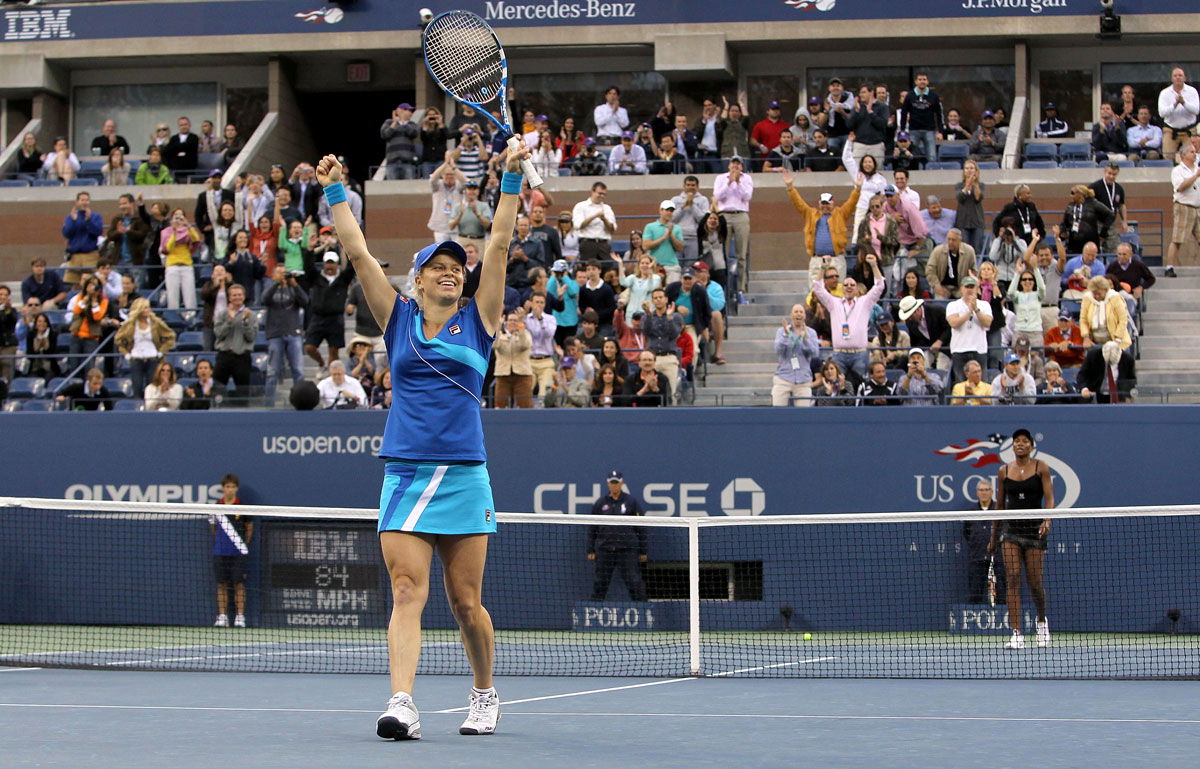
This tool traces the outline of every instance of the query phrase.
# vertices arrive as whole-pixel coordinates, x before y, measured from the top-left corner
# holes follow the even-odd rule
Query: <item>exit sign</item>
[[[371,66],[370,62],[353,62],[346,65],[346,83],[369,83],[371,78]]]

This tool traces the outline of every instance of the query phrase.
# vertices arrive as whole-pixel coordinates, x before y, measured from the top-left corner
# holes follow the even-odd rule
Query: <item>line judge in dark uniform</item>
[[[592,592],[591,601],[604,601],[614,570],[619,569],[632,601],[642,602],[647,600],[645,585],[637,564],[647,562],[647,539],[644,527],[618,526],[590,526],[588,530],[587,553],[588,561],[595,561],[595,579]],[[637,499],[622,490],[624,479],[619,471],[613,470],[607,475],[608,494],[596,501],[591,512],[592,515],[608,515],[641,516],[643,512]]]
[[[963,523],[963,537],[967,541],[969,562],[968,571],[968,590],[967,603],[980,604],[987,602],[988,569],[992,557],[988,550],[993,524],[992,520],[970,520]],[[985,478],[978,481],[976,488],[977,501],[970,509],[974,511],[996,510],[992,482]],[[996,603],[1001,604],[1005,603],[1005,593],[1006,589],[1004,563],[1000,562],[995,570],[997,580],[996,589]]]

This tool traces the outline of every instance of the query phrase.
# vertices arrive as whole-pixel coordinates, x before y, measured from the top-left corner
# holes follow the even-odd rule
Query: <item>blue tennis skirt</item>
[[[495,533],[496,519],[489,474],[485,463],[445,464],[387,460],[381,495],[378,531],[396,531],[459,535],[464,534]]]

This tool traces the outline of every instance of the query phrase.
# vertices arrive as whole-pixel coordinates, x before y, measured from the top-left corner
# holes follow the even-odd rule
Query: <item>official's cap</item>
[[[623,483],[624,479],[622,473],[618,470],[614,469],[610,470],[606,476],[606,481],[611,482]]]

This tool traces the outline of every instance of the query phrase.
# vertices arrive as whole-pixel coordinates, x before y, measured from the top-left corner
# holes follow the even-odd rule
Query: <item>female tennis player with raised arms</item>
[[[412,694],[421,641],[420,617],[428,595],[430,566],[435,549],[442,561],[447,599],[460,628],[463,645],[475,677],[468,716],[460,728],[462,734],[493,734],[501,711],[492,680],[494,638],[491,617],[481,603],[482,582],[489,535],[496,527],[480,414],[482,388],[493,339],[501,323],[508,246],[514,229],[522,180],[521,164],[530,154],[524,147],[509,157],[475,296],[460,309],[466,253],[457,242],[432,243],[417,254],[414,261],[416,302],[398,294],[371,253],[347,203],[338,159],[328,154],[318,163],[317,178],[325,190],[343,247],[357,271],[371,313],[384,331],[394,391],[380,455],[386,462],[378,528],[394,603],[387,632],[392,697],[377,723],[377,735],[395,740],[421,738],[421,725]]]

